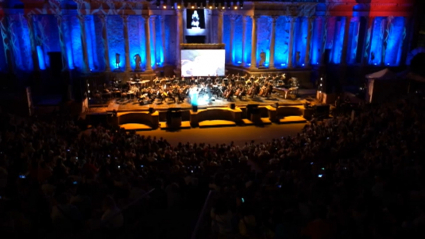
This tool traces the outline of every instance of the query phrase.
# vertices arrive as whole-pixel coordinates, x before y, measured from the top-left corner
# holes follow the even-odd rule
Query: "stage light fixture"
[[[177,7],[179,10],[181,8],[179,4]]]
[[[194,9],[194,6],[190,7],[193,9]]]
[[[168,6],[164,5],[163,8],[166,9],[167,7]]]
[[[225,9],[224,5],[222,8],[223,9]]]
[[[239,7],[235,6],[234,9],[237,10],[238,8]]]
[[[209,6],[209,9],[212,9],[212,6]]]

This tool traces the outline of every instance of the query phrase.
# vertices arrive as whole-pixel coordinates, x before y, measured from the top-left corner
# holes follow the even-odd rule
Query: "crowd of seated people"
[[[23,236],[46,235],[79,237],[97,229],[109,236],[120,234],[125,226],[121,209],[153,188],[151,207],[168,209],[198,205],[200,210],[208,190],[213,190],[208,220],[208,238],[425,238],[425,195],[423,165],[424,117],[423,100],[419,98],[408,98],[380,105],[363,105],[356,109],[355,118],[345,111],[331,119],[309,124],[295,137],[284,137],[264,142],[248,142],[244,145],[226,144],[211,145],[202,143],[170,145],[166,140],[147,137],[117,129],[99,126],[89,130],[80,129],[75,122],[61,115],[47,119],[23,118],[5,114],[1,114],[0,163],[0,227],[4,236],[16,234]]]

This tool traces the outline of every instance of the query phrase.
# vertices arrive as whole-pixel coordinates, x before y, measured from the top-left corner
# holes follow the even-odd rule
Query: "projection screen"
[[[201,49],[191,49],[189,50],[181,50],[181,68],[183,77],[198,76],[225,76],[225,50],[223,49],[199,50]]]

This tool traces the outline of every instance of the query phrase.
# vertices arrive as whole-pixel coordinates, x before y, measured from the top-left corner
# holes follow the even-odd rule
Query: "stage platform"
[[[307,97],[315,95],[316,90],[306,89],[300,89],[298,98],[292,99],[284,99],[280,94],[273,94],[270,98],[262,97],[251,98],[247,97],[242,100],[235,98],[231,101],[220,99],[216,99],[210,104],[202,103],[198,105],[198,109],[221,107],[230,107],[231,104],[235,104],[236,107],[246,107],[250,105],[267,106],[279,104],[281,106],[291,106],[304,105]],[[136,99],[112,99],[104,104],[94,105],[89,105],[88,114],[95,114],[111,112],[146,111],[150,108],[160,111],[166,111],[171,108],[192,109],[192,105],[188,99],[178,104],[174,103],[168,103],[164,102],[159,104],[153,103],[152,104],[140,105]]]
[[[257,125],[255,126],[263,126],[273,124],[282,124],[307,123],[305,105],[307,102],[311,104],[316,90],[300,90],[299,95],[293,99],[286,99],[280,94],[274,94],[270,97],[262,97],[238,99],[234,98],[230,101],[218,98],[209,104],[200,102],[198,106],[194,107],[188,99],[180,103],[156,103],[144,105],[140,105],[136,99],[123,99],[119,98],[111,99],[103,104],[99,105],[92,105],[85,114],[86,118],[91,125],[95,125],[102,122],[111,125],[118,126],[127,130],[140,131],[161,129],[164,130],[177,130],[193,128],[226,127]]]

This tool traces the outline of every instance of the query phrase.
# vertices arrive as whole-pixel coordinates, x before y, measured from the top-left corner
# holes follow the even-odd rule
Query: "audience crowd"
[[[425,195],[423,167],[424,118],[423,99],[416,97],[378,105],[360,105],[354,109],[342,110],[332,118],[310,123],[295,137],[284,137],[266,142],[248,142],[244,145],[226,144],[182,143],[171,146],[165,139],[145,137],[138,134],[104,126],[97,126],[87,130],[80,127],[78,122],[58,113],[48,119],[24,118],[6,114],[1,114],[0,163],[0,226],[2,237],[43,235],[47,238],[72,238],[95,234],[116,239],[128,226],[125,211],[128,205],[150,192],[145,203],[150,208],[165,210],[193,207],[200,211],[209,191],[211,195],[206,204],[206,217],[202,217],[197,238],[309,238],[314,239],[337,238],[425,238]]]

